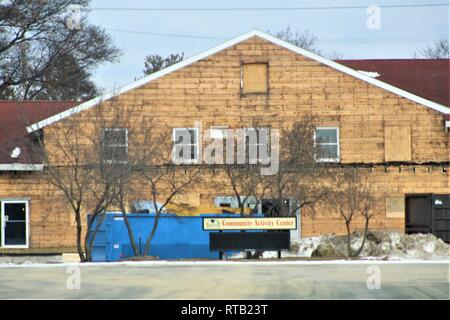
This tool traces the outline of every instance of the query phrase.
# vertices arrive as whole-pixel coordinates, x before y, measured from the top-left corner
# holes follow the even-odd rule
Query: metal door
[[[433,234],[442,239],[446,242],[450,244],[450,195],[434,195],[432,199],[432,230]]]
[[[431,195],[420,195],[418,196],[408,196],[406,199],[406,220],[405,231],[407,234],[418,233],[432,233],[432,220]]]

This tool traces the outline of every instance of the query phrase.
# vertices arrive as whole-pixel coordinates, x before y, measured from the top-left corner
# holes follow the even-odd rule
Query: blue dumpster
[[[161,214],[159,218],[158,227],[151,243],[149,256],[157,256],[161,259],[219,259],[219,252],[209,252],[209,231],[204,231],[202,227],[202,217],[218,217],[237,216],[232,214],[206,214],[198,216],[179,216],[172,214]],[[92,256],[92,260],[97,262],[104,261],[110,262],[126,259],[134,256],[130,242],[128,233],[121,213],[109,212],[105,216],[99,228],[93,244]],[[134,232],[136,244],[142,254],[144,251],[146,240],[152,229],[155,219],[155,214],[134,214],[126,214]],[[98,217],[95,222],[100,222]],[[94,223],[92,229],[95,227],[96,223]]]

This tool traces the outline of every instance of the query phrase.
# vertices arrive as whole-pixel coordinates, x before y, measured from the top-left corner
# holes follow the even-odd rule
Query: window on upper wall
[[[214,142],[217,147],[215,147],[211,151],[210,156],[218,162],[216,163],[221,163],[224,161],[226,146],[226,141],[228,134],[228,127],[226,126],[211,126],[209,130],[210,135],[210,139],[215,139],[216,141]],[[220,146],[222,149],[221,155],[220,153]],[[219,145],[216,144],[218,143]]]
[[[316,161],[321,162],[339,162],[340,158],[339,141],[339,128],[335,127],[318,127],[315,131],[314,141],[317,150],[317,154]]]
[[[268,82],[268,63],[245,63],[241,65],[241,94],[247,94],[262,93],[267,94],[269,89]]]
[[[103,155],[103,159],[109,162],[116,162],[123,163],[127,162],[128,156],[128,129],[122,128],[108,128],[102,130],[102,141]]]
[[[178,164],[183,164],[196,163],[199,159],[199,139],[198,128],[173,128],[173,140],[174,144],[173,149],[173,161]]]
[[[245,154],[247,155],[250,162],[252,164],[260,163],[263,156],[269,156],[268,150],[270,150],[270,129],[266,128],[245,128]]]
[[[226,139],[227,137],[227,133],[228,127],[226,126],[211,126],[210,129],[210,138],[213,139]]]

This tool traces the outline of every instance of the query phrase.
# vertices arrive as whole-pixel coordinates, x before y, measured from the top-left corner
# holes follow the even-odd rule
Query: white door
[[[28,248],[28,208],[28,200],[6,200],[1,202],[1,246],[11,248]]]

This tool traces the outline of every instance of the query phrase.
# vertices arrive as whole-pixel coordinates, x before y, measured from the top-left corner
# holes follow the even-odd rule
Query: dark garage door
[[[407,234],[418,233],[432,233],[446,242],[450,244],[450,195],[421,195],[419,196],[408,196],[406,199],[406,222],[405,231]]]
[[[406,226],[405,230],[407,234],[418,233],[430,233],[431,231],[432,214],[431,205],[431,195],[425,195],[421,196],[408,196],[406,199]]]

